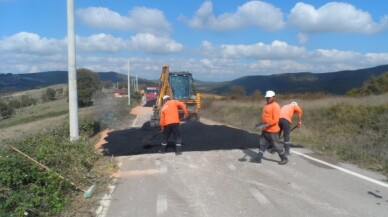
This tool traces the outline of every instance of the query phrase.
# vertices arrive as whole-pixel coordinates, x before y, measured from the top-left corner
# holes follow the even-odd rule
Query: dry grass
[[[341,160],[354,163],[364,167],[372,169],[388,174],[388,123],[388,94],[374,96],[360,97],[322,96],[319,98],[312,97],[310,98],[294,96],[290,97],[283,96],[278,99],[279,105],[284,105],[296,100],[304,111],[302,126],[292,132],[292,142],[295,144],[300,144],[315,151],[336,157]],[[261,113],[262,107],[265,103],[265,99],[253,99],[248,97],[237,100],[217,100],[214,98],[203,100],[203,107],[201,112],[201,116],[220,122],[253,132],[261,133],[253,126],[261,120],[259,120]]]

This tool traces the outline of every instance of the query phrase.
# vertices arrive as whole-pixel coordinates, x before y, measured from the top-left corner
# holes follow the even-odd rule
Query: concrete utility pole
[[[69,111],[70,133],[70,141],[78,140],[79,136],[78,115],[78,105],[77,86],[76,63],[75,35],[74,20],[74,0],[67,0],[67,15],[68,47],[68,68],[69,102]]]
[[[138,93],[138,77],[136,73],[136,81],[135,79],[136,86],[136,90]]]
[[[129,107],[131,102],[130,101],[131,96],[130,98],[130,61],[128,58],[128,103]]]

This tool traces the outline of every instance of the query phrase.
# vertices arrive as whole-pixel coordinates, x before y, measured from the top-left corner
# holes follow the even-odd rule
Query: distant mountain
[[[388,64],[371,68],[324,73],[313,73],[309,72],[291,73],[278,74],[262,76],[246,76],[230,81],[212,83],[195,80],[194,82],[198,90],[202,92],[209,92],[219,94],[229,93],[233,86],[240,86],[245,88],[246,94],[250,95],[259,89],[263,94],[267,90],[271,89],[278,93],[289,93],[322,92],[341,95],[352,89],[361,87],[364,82],[368,80],[373,76],[378,76],[385,72],[388,72]],[[0,92],[11,92],[39,88],[51,85],[68,83],[68,75],[67,71],[50,71],[45,72],[22,74],[0,74]],[[101,80],[110,80],[113,82],[127,82],[127,76],[116,72],[97,72]],[[158,81],[147,80],[138,78],[139,86],[158,86]]]
[[[217,84],[213,84],[213,87],[209,89],[209,92],[220,94],[229,93],[233,86],[240,86],[245,88],[246,94],[250,95],[258,90],[263,93],[267,90],[273,90],[277,93],[303,93],[308,92],[312,93],[317,92],[322,92],[341,95],[352,89],[361,87],[364,82],[368,80],[373,76],[378,76],[388,71],[388,65],[376,66],[378,67],[354,70],[349,70],[326,73],[313,73],[307,72],[293,73],[277,74],[266,76],[247,76],[234,80]]]
[[[44,87],[56,84],[63,84],[68,83],[68,75],[67,71],[47,71],[49,72],[44,72],[21,74],[13,74],[9,73],[7,74],[0,74],[0,92],[10,92],[19,91],[38,88]],[[114,72],[97,72],[101,80],[110,80],[115,83],[115,82],[127,82],[127,77],[126,75]],[[138,78],[139,86],[153,86],[157,84],[157,82]]]

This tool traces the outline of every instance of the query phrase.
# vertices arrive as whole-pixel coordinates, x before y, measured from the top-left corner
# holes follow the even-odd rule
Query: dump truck
[[[153,107],[153,113],[151,117],[150,124],[153,127],[158,127],[160,122],[160,110],[163,104],[163,95],[169,95],[172,99],[177,100],[185,104],[187,108],[189,115],[189,120],[199,120],[200,117],[199,114],[201,106],[200,97],[200,93],[196,93],[193,83],[194,83],[193,79],[192,74],[186,71],[178,72],[169,72],[169,65],[163,65],[161,75],[159,81],[159,91],[155,105]],[[183,119],[183,112],[179,111],[180,118]]]
[[[145,93],[146,99],[146,103],[149,103],[157,99],[157,87],[147,87]]]

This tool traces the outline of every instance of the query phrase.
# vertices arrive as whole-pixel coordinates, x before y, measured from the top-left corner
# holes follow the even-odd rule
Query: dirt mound
[[[197,121],[191,121],[181,125],[183,142],[182,147],[182,152],[193,151],[226,150],[233,149],[256,148],[258,147],[259,135],[255,134],[239,129],[233,128],[223,125],[206,125]],[[106,143],[101,146],[103,155],[112,156],[134,155],[152,153],[159,153],[161,150],[160,140],[162,135],[159,132],[159,128],[152,128],[148,121],[140,128],[135,128],[111,132],[110,131],[105,139]],[[169,141],[167,152],[174,152],[174,145],[173,141]]]

